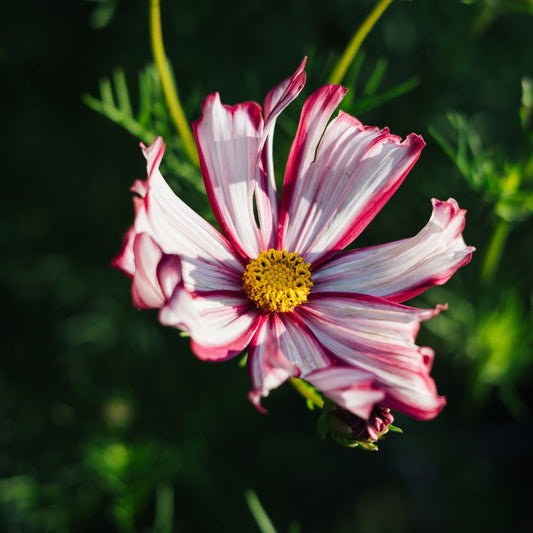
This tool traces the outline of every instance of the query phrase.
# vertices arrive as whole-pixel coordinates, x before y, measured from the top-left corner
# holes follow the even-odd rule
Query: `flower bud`
[[[353,447],[360,446],[370,450],[377,450],[376,442],[382,438],[389,430],[394,418],[389,409],[378,405],[374,406],[368,420],[361,418],[345,409],[339,407],[331,402],[327,402],[325,406],[324,411],[319,421],[319,431],[323,436],[328,433],[337,442],[345,446]],[[393,425],[391,428],[398,430]]]

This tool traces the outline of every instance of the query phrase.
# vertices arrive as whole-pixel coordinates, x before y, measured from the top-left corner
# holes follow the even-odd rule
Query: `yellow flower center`
[[[306,264],[298,253],[289,253],[285,250],[270,249],[262,252],[248,264],[243,275],[243,289],[250,300],[254,301],[258,308],[266,312],[287,312],[307,301],[307,296],[313,284],[311,276],[310,263]]]

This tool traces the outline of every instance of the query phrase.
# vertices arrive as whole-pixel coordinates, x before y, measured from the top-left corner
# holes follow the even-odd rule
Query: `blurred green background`
[[[346,449],[316,436],[316,417],[289,385],[275,391],[265,403],[269,415],[260,415],[247,400],[248,376],[236,361],[213,365],[196,360],[177,331],[160,327],[155,313],[132,308],[127,277],[109,266],[133,217],[129,185],[146,172],[136,138],[81,102],[85,93],[99,99],[99,80],[122,68],[135,106],[138,96],[136,74],[151,62],[147,0],[19,2],[3,4],[0,24],[1,112],[4,133],[0,266],[2,318],[0,385],[0,531],[46,531],[258,531],[243,494],[254,489],[279,532],[527,531],[533,520],[529,470],[532,457],[532,267],[533,249],[532,142],[533,8],[530,1],[394,1],[368,38],[345,80],[351,95],[344,107],[367,124],[389,126],[395,134],[421,133],[429,144],[403,186],[356,243],[359,247],[413,236],[430,215],[430,197],[454,198],[469,211],[464,240],[478,248],[473,260],[444,287],[433,288],[413,303],[425,307],[447,300],[451,309],[423,327],[418,341],[436,350],[433,376],[449,404],[436,420],[424,423],[397,416],[405,435],[390,435],[375,453]],[[369,0],[165,1],[162,6],[164,41],[190,121],[199,117],[202,97],[217,90],[228,105],[251,99],[261,102],[268,90],[293,72],[305,54],[309,57],[307,95],[325,82],[351,35],[375,3]],[[276,138],[277,172],[281,175],[304,95],[280,119]],[[192,203],[204,209],[201,195],[167,164],[170,182]],[[407,93],[382,103],[380,94],[400,84]],[[162,123],[158,134],[172,127]]]

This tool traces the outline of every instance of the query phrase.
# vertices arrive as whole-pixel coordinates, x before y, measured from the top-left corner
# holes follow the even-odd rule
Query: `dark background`
[[[428,132],[428,126],[445,124],[445,113],[453,109],[473,118],[495,161],[521,161],[532,153],[519,121],[521,77],[533,74],[533,18],[516,9],[489,10],[484,2],[394,2],[365,43],[364,77],[380,56],[390,61],[383,84],[391,86],[417,75],[421,84],[409,93],[361,115],[364,123],[390,127],[396,134],[421,133],[429,143],[407,181],[357,243],[374,244],[410,236],[425,224],[430,212],[429,198],[454,196],[469,213],[464,239],[478,248],[474,260],[443,289],[437,287],[415,303],[423,307],[447,299],[451,308],[435,327],[423,326],[418,343],[431,345],[437,353],[433,376],[449,404],[436,420],[422,423],[399,416],[396,420],[406,434],[389,436],[375,453],[346,449],[316,436],[316,416],[287,384],[265,401],[270,413],[263,417],[247,402],[248,377],[236,362],[209,364],[197,360],[177,332],[158,325],[156,313],[135,310],[130,303],[128,278],[109,266],[132,219],[129,185],[145,174],[137,139],[81,103],[83,93],[98,95],[98,80],[121,66],[133,88],[138,70],[151,61],[146,1],[118,1],[111,18],[100,30],[94,27],[95,13],[104,3],[76,1],[22,2],[3,4],[0,26],[2,149],[1,267],[0,468],[0,531],[256,531],[244,498],[246,488],[255,490],[279,532],[526,531],[533,518],[529,471],[533,441],[531,426],[531,270],[533,227],[527,216],[513,223],[497,276],[489,286],[478,284],[482,259],[497,219],[487,195],[470,187]],[[261,102],[268,89],[293,72],[305,54],[309,57],[307,94],[326,81],[334,61],[374,2],[337,0],[167,2],[162,5],[164,40],[190,121],[198,118],[203,97],[217,89],[228,104],[251,99]],[[496,380],[479,383],[490,348],[494,357],[511,352]],[[517,344],[508,347],[483,341],[483,332],[493,331],[491,319]],[[303,97],[287,113],[289,126],[296,121]],[[500,304],[517,300],[516,310],[494,314]],[[289,149],[281,142],[281,162]]]

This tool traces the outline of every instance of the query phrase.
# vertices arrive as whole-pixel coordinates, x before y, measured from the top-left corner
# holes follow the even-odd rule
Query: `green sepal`
[[[389,423],[388,428],[389,431],[398,433],[403,434],[403,430],[400,428],[392,424],[390,424]]]

